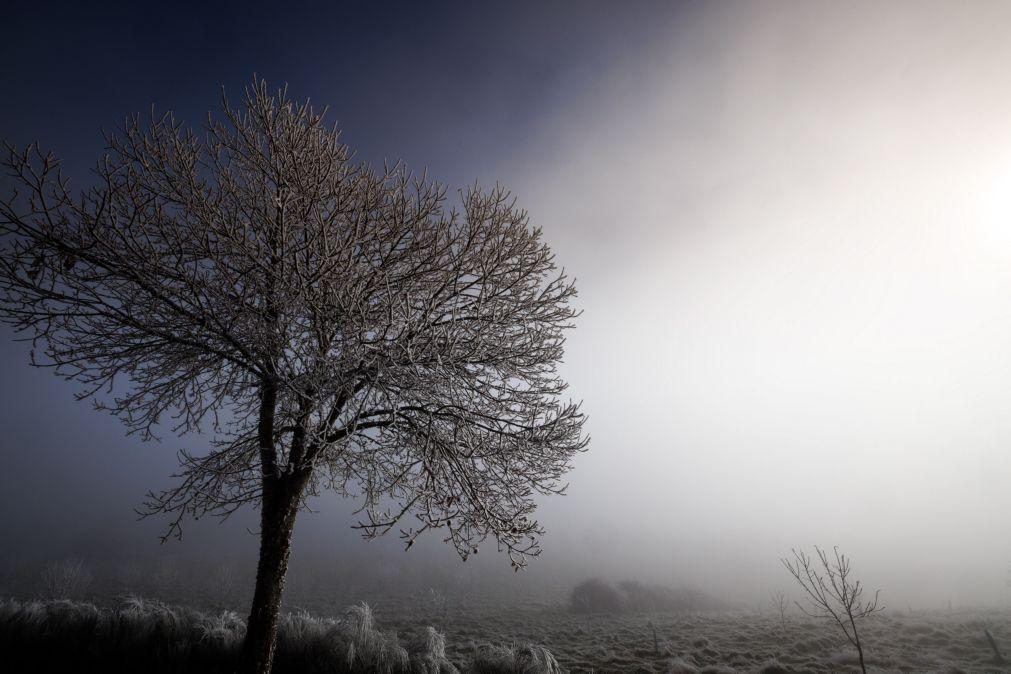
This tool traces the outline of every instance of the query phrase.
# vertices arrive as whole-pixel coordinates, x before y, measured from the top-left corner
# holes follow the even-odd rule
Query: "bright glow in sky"
[[[549,121],[507,177],[581,283],[585,314],[571,338],[567,370],[574,395],[585,397],[594,439],[592,452],[578,463],[570,499],[546,505],[561,518],[592,513],[620,536],[634,530],[657,539],[756,547],[756,557],[773,562],[783,545],[842,544],[896,587],[912,558],[925,573],[979,568],[994,593],[1002,586],[1011,544],[1004,534],[1011,507],[1011,301],[1011,92],[1005,75],[1011,62],[1011,6],[918,4],[893,6],[814,3],[714,6],[671,27],[670,37],[646,55],[615,64],[605,85]]]

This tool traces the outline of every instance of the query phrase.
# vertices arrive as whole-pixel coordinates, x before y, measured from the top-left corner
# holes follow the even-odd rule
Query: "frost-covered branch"
[[[52,154],[8,145],[3,164],[19,189],[0,201],[0,317],[34,342],[37,361],[82,384],[81,397],[91,397],[147,438],[166,425],[177,433],[212,431],[215,443],[206,455],[182,454],[177,485],[147,500],[146,513],[169,513],[175,535],[186,516],[227,516],[241,505],[261,503],[272,484],[297,478],[301,501],[325,488],[360,498],[363,534],[373,537],[400,525],[408,544],[423,530],[442,529],[464,559],[491,536],[519,568],[537,549],[541,528],[532,517],[535,494],[561,493],[571,458],[587,444],[580,404],[562,400],[566,387],[556,369],[563,356],[564,336],[576,316],[573,281],[556,266],[552,252],[504,188],[463,190],[457,208],[448,208],[446,188],[397,164],[376,168],[356,163],[336,128],[325,125],[322,114],[257,81],[238,107],[224,100],[222,117],[193,132],[170,115],[134,116],[107,138],[109,153],[97,164],[97,184],[75,197]]]
[[[862,599],[863,589],[861,582],[851,578],[850,559],[834,547],[834,558],[830,560],[825,551],[815,546],[820,569],[804,551],[791,550],[793,560],[781,559],[782,564],[798,583],[806,594],[808,606],[795,602],[799,609],[810,617],[830,619],[841,629],[849,642],[857,649],[862,670],[865,671],[863,651],[857,627],[857,622],[885,609],[878,604],[879,591],[875,592],[874,598],[869,601]]]

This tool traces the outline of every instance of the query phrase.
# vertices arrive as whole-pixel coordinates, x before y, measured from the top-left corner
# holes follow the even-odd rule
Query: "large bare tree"
[[[98,163],[96,184],[74,196],[54,157],[33,147],[8,147],[5,163],[16,186],[0,203],[2,318],[34,340],[33,361],[84,384],[81,397],[92,397],[146,438],[162,428],[209,434],[214,440],[208,453],[183,453],[175,488],[149,495],[146,512],[170,514],[169,535],[177,535],[186,516],[227,516],[246,504],[259,505],[261,515],[259,563],[244,653],[244,671],[269,672],[294,521],[308,498],[326,489],[359,498],[359,528],[370,538],[398,527],[408,548],[424,530],[439,529],[464,559],[490,537],[518,568],[537,552],[541,528],[533,517],[535,494],[559,493],[573,455],[587,445],[579,404],[561,399],[566,386],[557,373],[566,332],[577,312],[569,305],[576,291],[536,229],[503,189],[463,191],[458,209],[446,209],[446,188],[394,165],[379,170],[358,163],[320,113],[255,80],[240,108],[223,101],[223,114],[196,134],[170,116],[131,119],[108,139],[108,154]]]

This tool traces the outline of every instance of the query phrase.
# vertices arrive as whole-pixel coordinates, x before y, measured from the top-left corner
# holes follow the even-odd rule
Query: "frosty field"
[[[648,671],[659,672],[834,672],[859,671],[856,654],[832,625],[797,614],[787,617],[785,630],[776,614],[739,611],[690,615],[651,613],[615,615],[576,615],[560,604],[531,604],[500,608],[490,604],[460,609],[444,622],[448,656],[462,667],[479,643],[533,642],[546,646],[564,669],[574,672]],[[1011,665],[998,663],[984,633],[985,628],[1004,649],[1011,645],[1011,611],[902,612],[892,610],[870,620],[861,628],[870,670],[904,672],[1011,672]],[[410,609],[376,606],[377,621],[407,634],[415,624],[438,623],[438,615],[420,610],[411,615]],[[658,649],[652,634],[655,625]]]
[[[370,605],[365,612],[345,594],[296,587],[282,629],[279,671],[387,671],[538,672],[559,671],[524,655],[547,648],[560,670],[572,672],[859,672],[856,652],[833,625],[790,610],[783,619],[769,606],[706,611],[580,613],[573,611],[566,592],[541,592],[540,596],[443,592],[434,588],[391,592],[363,591],[356,593]],[[14,656],[15,671],[35,671],[37,653],[83,653],[111,671],[128,671],[145,657],[155,659],[151,671],[226,672],[244,631],[241,603],[231,612],[222,596],[176,588],[170,594],[175,605],[102,593],[83,597],[92,601],[7,599],[0,606],[0,644]],[[997,657],[986,636],[988,631],[1003,653],[1011,642],[1011,609],[888,610],[860,624],[868,670],[894,672],[1006,672],[1011,666]],[[37,671],[58,671],[58,661],[43,660]],[[362,638],[357,656],[348,654],[349,644]],[[364,655],[368,648],[380,655]]]

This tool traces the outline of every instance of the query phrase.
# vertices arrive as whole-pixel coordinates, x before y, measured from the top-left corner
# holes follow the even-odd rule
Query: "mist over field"
[[[399,159],[456,189],[476,182],[509,188],[578,287],[576,327],[568,332],[561,374],[588,417],[589,449],[575,457],[566,495],[538,498],[544,552],[517,574],[490,539],[465,564],[436,530],[405,551],[396,531],[370,542],[351,529],[359,503],[324,493],[297,521],[285,605],[326,612],[325,596],[347,605],[381,596],[489,596],[566,604],[575,585],[589,577],[697,590],[735,610],[771,611],[770,591],[801,595],[780,561],[794,548],[838,547],[852,558],[856,576],[892,610],[1006,610],[1011,600],[1011,302],[1011,42],[1011,6],[1002,2],[548,3],[469,5],[449,3],[428,10],[394,3],[349,3],[318,22],[277,9],[215,14],[198,27],[177,16],[156,30],[138,15],[64,8],[63,19],[27,6],[11,10],[19,36],[47,28],[52,46],[38,60],[19,57],[31,42],[23,36],[0,46],[3,58],[23,64],[0,76],[12,99],[0,112],[1,135],[20,146],[36,139],[59,156],[79,186],[104,147],[99,130],[153,103],[195,126],[216,106],[218,86],[236,99],[253,72],[323,106],[363,161]],[[209,435],[140,442],[112,418],[72,399],[77,386],[27,365],[29,348],[4,327],[0,392],[0,580],[0,595],[29,592],[48,562],[79,559],[100,579],[144,578],[137,587],[185,588],[226,576],[251,593],[257,550],[257,512],[247,508],[226,521],[185,522],[183,540],[158,543],[168,521],[135,516],[145,492],[170,486],[178,450],[207,451]],[[272,42],[272,25],[299,35],[304,50]]]

